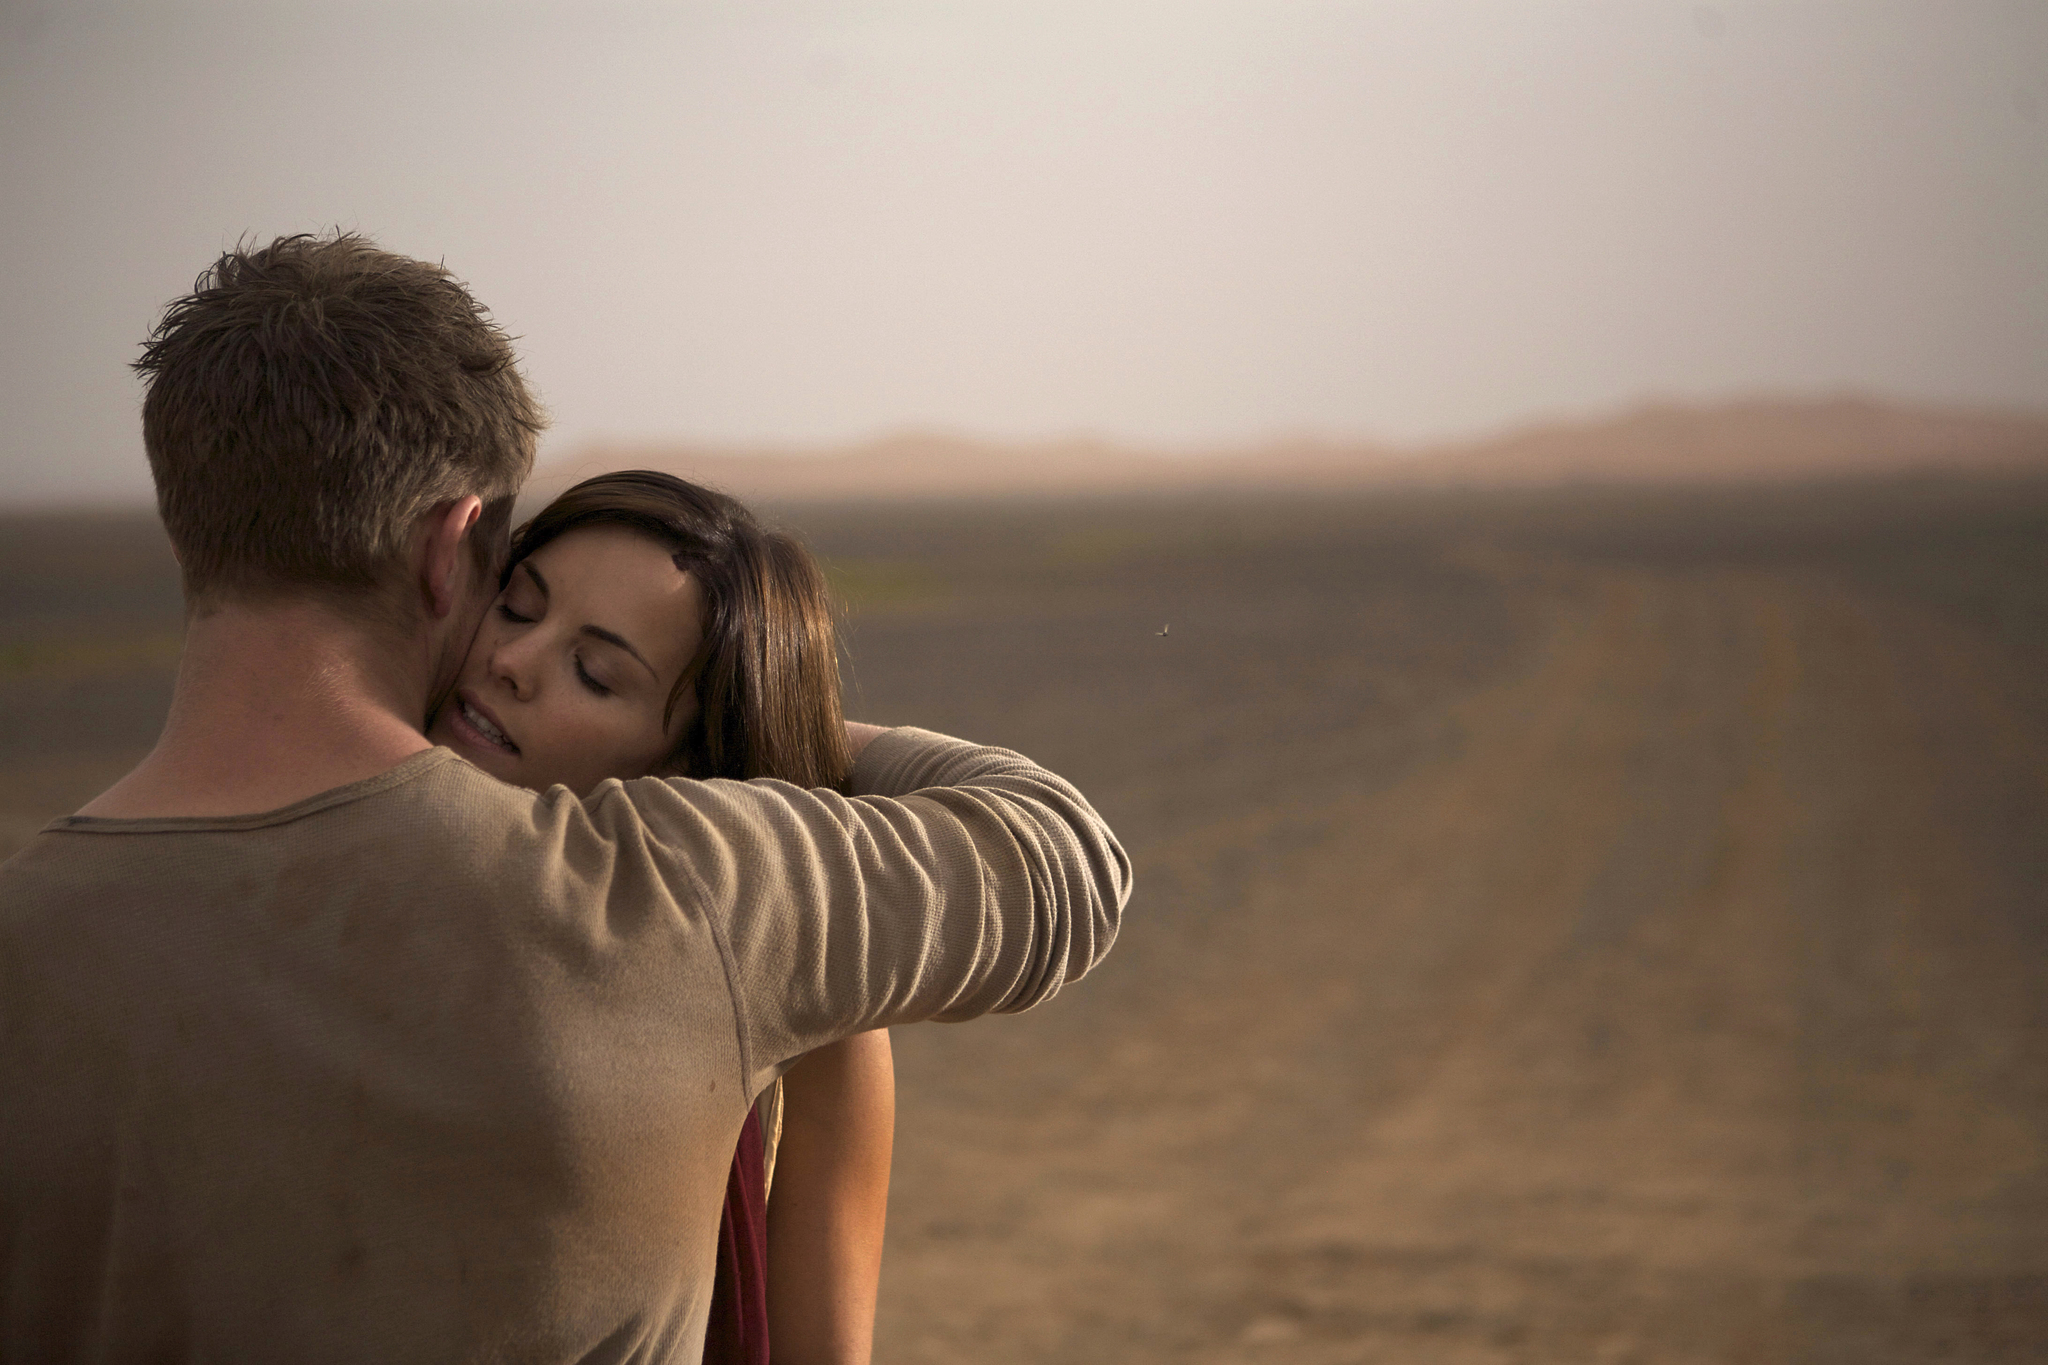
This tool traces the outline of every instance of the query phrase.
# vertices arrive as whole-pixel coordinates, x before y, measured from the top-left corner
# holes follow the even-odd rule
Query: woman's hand
[[[857,760],[864,748],[876,737],[886,732],[886,727],[851,721],[844,722],[849,748],[849,756]]]
[[[894,1120],[893,1059],[886,1029],[853,1036],[805,1055],[785,1076],[782,1126],[767,1214],[769,1341],[774,1365],[869,1365],[884,1235]]]

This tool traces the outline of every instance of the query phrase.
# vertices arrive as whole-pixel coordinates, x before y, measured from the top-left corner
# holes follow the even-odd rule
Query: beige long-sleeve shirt
[[[1070,785],[1014,754],[902,729],[877,737],[858,762],[852,800],[773,782],[612,781],[585,798],[511,788],[437,748],[370,779],[264,815],[231,819],[58,820],[0,870],[0,1361],[695,1361],[701,1348],[720,1204],[736,1131],[754,1095],[803,1051],[867,1028],[1028,1008],[1089,968],[1110,946],[1129,887],[1128,863],[1104,825]]]

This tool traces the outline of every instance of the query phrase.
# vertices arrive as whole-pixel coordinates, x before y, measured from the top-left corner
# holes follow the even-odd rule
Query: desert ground
[[[828,561],[847,602],[850,711],[1012,745],[1076,779],[1126,838],[1139,873],[1121,944],[1100,971],[1025,1017],[897,1030],[900,1120],[877,1359],[883,1362],[2011,1362],[2048,1360],[2048,481],[1913,479],[1757,489],[1408,492],[780,509]],[[88,796],[147,746],[167,698],[179,624],[173,567],[146,518],[14,516],[0,526],[0,854]]]

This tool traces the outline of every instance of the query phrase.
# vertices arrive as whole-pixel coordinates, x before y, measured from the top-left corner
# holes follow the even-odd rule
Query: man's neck
[[[191,619],[166,728],[152,752],[137,768],[81,810],[80,814],[103,817],[226,816],[263,813],[377,774],[430,746],[420,731],[434,672],[425,641],[402,639],[309,601],[275,605],[230,605]]]

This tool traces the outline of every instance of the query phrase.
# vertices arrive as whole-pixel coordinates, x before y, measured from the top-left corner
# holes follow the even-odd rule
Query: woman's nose
[[[488,655],[488,666],[492,678],[508,686],[514,697],[520,700],[530,700],[539,674],[536,667],[534,633],[528,632],[498,642]]]

